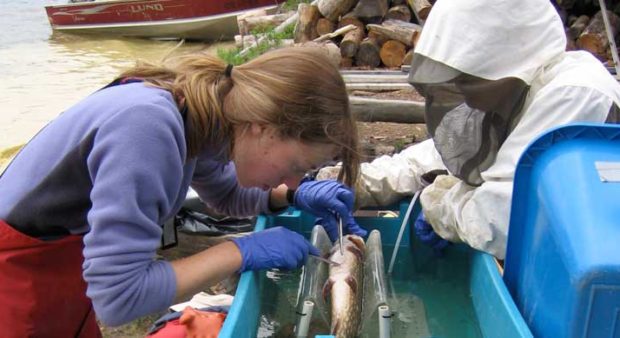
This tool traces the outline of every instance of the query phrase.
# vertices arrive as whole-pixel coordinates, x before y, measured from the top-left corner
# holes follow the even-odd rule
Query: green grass
[[[406,146],[408,144],[406,140],[400,139],[398,139],[394,141],[395,153],[397,153],[403,150]]]
[[[19,152],[24,145],[23,144],[21,145],[15,146],[0,150],[0,173],[2,173],[6,167],[10,162],[15,155]]]
[[[274,27],[269,26],[257,27],[249,33],[257,37],[257,41],[261,37],[265,37],[265,39],[257,45],[249,49],[248,53],[242,56],[239,53],[243,50],[240,48],[217,48],[216,55],[225,62],[229,64],[238,65],[242,64],[263,54],[268,51],[281,45],[283,39],[292,39],[294,35],[295,24],[290,24],[281,32],[276,32]],[[301,2],[310,2],[303,0],[289,0],[285,5],[289,3],[294,4],[295,8]]]
[[[299,4],[302,3],[309,3],[312,1],[308,0],[287,0],[282,6],[283,9],[286,10],[297,10]]]
[[[250,32],[257,37],[264,36],[264,40],[254,47],[250,48],[248,53],[243,56],[239,53],[243,50],[240,48],[217,48],[216,55],[225,62],[234,65],[239,65],[248,61],[268,51],[281,45],[283,39],[287,39],[292,38],[293,35],[294,25],[289,25],[285,31],[277,33],[273,28],[263,31],[258,29]]]

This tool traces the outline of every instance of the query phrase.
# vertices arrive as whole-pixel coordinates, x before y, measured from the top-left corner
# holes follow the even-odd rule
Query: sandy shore
[[[14,156],[22,147],[24,145],[18,145],[20,146],[15,146],[0,150],[0,173],[3,172],[6,167],[10,161]]]

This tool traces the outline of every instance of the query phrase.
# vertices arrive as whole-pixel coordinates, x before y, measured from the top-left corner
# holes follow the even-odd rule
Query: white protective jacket
[[[510,77],[523,84],[518,109],[509,112],[510,120],[503,135],[497,139],[473,128],[469,137],[483,143],[489,138],[497,141],[495,147],[483,155],[471,182],[455,173],[448,164],[463,163],[453,159],[467,141],[460,138],[468,126],[461,123],[448,123],[447,114],[440,116],[439,126],[432,139],[410,147],[391,157],[384,156],[362,166],[360,182],[356,188],[357,206],[385,206],[421,189],[420,175],[433,169],[448,168],[454,176],[439,176],[420,196],[426,219],[440,236],[453,242],[465,242],[472,247],[489,253],[502,260],[505,256],[514,172],[520,156],[527,145],[542,133],[550,128],[573,122],[618,122],[618,108],[620,104],[620,86],[599,61],[587,52],[565,52],[566,39],[560,18],[548,0],[441,0],[436,2],[426,22],[415,51],[410,80],[415,85],[451,81],[460,75],[493,83]],[[427,126],[430,119],[437,119],[436,111],[429,112],[429,97],[427,96]],[[442,137],[443,157],[437,148],[438,137]],[[319,172],[319,178],[329,176],[330,168]],[[450,125],[458,130],[439,133],[439,128],[450,129]],[[455,147],[449,154],[451,158],[446,158],[446,148]],[[479,116],[492,116],[487,111]],[[466,102],[473,108],[476,103]],[[470,116],[466,114],[465,124]]]

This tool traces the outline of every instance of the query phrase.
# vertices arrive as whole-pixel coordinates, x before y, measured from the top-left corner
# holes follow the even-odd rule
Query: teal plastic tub
[[[417,310],[424,312],[422,318],[409,318],[414,315],[398,308],[392,319],[392,337],[497,337],[510,338],[533,337],[512,300],[502,280],[495,260],[490,256],[462,245],[451,245],[442,257],[436,257],[429,248],[418,242],[412,231],[412,224],[420,208],[416,206],[405,229],[393,273],[388,279],[400,293],[395,299],[402,300],[418,300]],[[282,307],[278,294],[269,289],[271,284],[264,272],[247,272],[242,275],[229,314],[218,337],[232,338],[264,336],[259,328],[266,320],[263,313],[270,303],[277,303],[277,307]],[[405,200],[392,210],[397,217],[356,217],[357,221],[368,230],[378,229],[381,233],[386,270],[387,268],[409,200]],[[259,216],[255,231],[260,231],[273,226],[283,226],[309,236],[314,225],[314,217],[291,208],[279,216]],[[319,332],[312,336],[329,335],[329,332]],[[295,313],[294,303],[291,308],[283,311]],[[270,297],[262,297],[267,291]],[[294,290],[289,290],[288,294],[294,294]],[[425,325],[424,330],[419,327]]]

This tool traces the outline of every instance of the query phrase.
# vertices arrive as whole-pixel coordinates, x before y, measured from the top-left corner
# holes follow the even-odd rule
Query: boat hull
[[[239,1],[168,0],[127,0],[123,1],[97,1],[62,5],[46,6],[46,10],[51,27],[56,31],[84,34],[101,34],[118,36],[171,39],[210,40],[210,41],[232,39],[238,32],[236,16],[248,10],[263,8],[271,11],[276,8],[276,1],[259,0]]]

